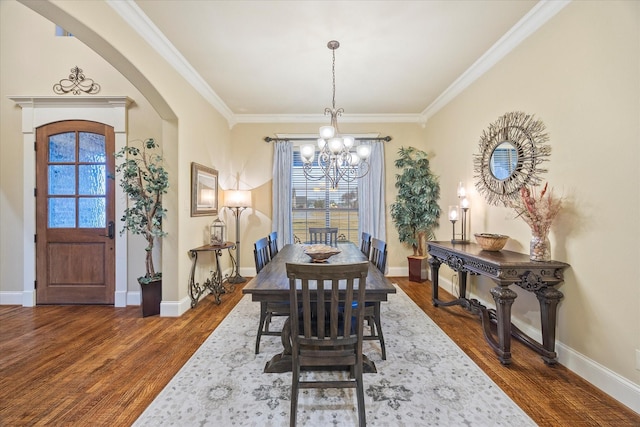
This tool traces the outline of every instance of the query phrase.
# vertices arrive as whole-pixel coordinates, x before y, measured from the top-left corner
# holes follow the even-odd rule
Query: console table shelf
[[[563,282],[563,272],[570,265],[559,261],[538,262],[530,260],[529,255],[505,250],[497,252],[484,251],[479,245],[472,243],[428,242],[429,262],[432,275],[432,301],[434,306],[444,306],[459,305],[481,317],[485,339],[498,356],[502,364],[511,364],[511,336],[521,341],[542,355],[545,364],[554,364],[558,361],[555,349],[555,332],[557,305],[564,295],[553,287]],[[540,305],[542,345],[511,324],[511,307],[518,294],[509,288],[512,283],[525,290],[535,293]],[[488,309],[475,299],[467,299],[467,274],[486,276],[498,285],[490,290],[496,304],[496,309]],[[439,267],[443,263],[458,273],[460,297],[451,301],[443,301],[438,299],[439,280],[438,275]],[[492,330],[492,325],[496,326],[497,341]]]
[[[228,250],[233,266],[236,268],[235,260],[230,250],[235,249],[235,244],[231,242],[226,242],[221,245],[206,245],[189,250],[189,254],[192,259],[192,263],[189,281],[189,293],[191,300],[191,307],[194,308],[196,306],[204,292],[209,291],[215,298],[217,304],[221,303],[220,295],[229,292],[233,292],[235,286],[229,283],[228,276],[223,277],[221,270],[219,259],[224,249]],[[195,281],[195,272],[199,252],[213,252],[215,259],[215,269],[211,271],[211,277],[208,277],[202,285]]]

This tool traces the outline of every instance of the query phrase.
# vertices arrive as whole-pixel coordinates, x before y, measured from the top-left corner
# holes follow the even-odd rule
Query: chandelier
[[[313,144],[305,144],[300,147],[300,153],[303,164],[303,171],[308,180],[320,180],[325,179],[333,189],[337,188],[340,181],[351,182],[358,178],[365,176],[369,171],[369,157],[371,153],[371,146],[367,143],[363,142],[355,146],[355,137],[348,135],[341,135],[338,129],[337,118],[344,112],[343,108],[336,108],[335,101],[335,51],[339,46],[339,41],[332,40],[328,42],[327,47],[332,50],[332,66],[333,88],[332,107],[325,108],[325,115],[331,114],[331,125],[320,127],[319,132],[320,138],[317,139],[317,147]],[[317,155],[316,165],[318,170],[314,170],[314,160]]]

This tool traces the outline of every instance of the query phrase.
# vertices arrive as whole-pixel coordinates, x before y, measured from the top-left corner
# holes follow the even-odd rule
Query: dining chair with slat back
[[[331,246],[337,246],[337,240],[338,228],[328,227],[309,227],[309,234],[310,238],[309,242],[313,244],[325,244]]]
[[[269,244],[269,250],[270,258],[272,259],[278,252],[278,240],[277,231],[274,231],[269,234],[268,238]]]
[[[380,343],[382,359],[386,361],[386,349],[381,324],[381,303],[377,301],[375,302],[367,302],[366,304],[365,317],[370,327],[371,333],[363,338],[366,340],[378,340]],[[371,262],[384,274],[385,272],[387,256],[387,246],[386,242],[372,237],[371,242]]]
[[[269,242],[267,237],[257,240],[254,244],[254,256],[256,269],[256,273],[258,273],[270,262],[269,249]]]
[[[259,326],[256,339],[255,354],[259,354],[260,342],[263,335],[274,336],[280,336],[282,331],[270,329],[272,317],[277,316],[289,316],[290,311],[288,302],[270,302],[262,301],[260,304],[260,315]],[[254,253],[256,268],[256,273],[259,273],[271,260],[269,249],[269,237],[264,237],[255,242],[254,247]]]
[[[371,243],[371,236],[369,233],[363,232],[361,234],[361,244],[360,249],[363,254],[368,258],[370,257]]]
[[[290,307],[300,306],[297,315],[290,316],[292,351],[292,377],[290,427],[296,425],[298,395],[300,388],[356,388],[358,416],[360,426],[366,426],[364,399],[362,338],[363,332],[364,309],[366,280],[368,269],[368,262],[348,264],[285,264],[289,281]],[[343,380],[320,379],[316,380],[304,380],[300,378],[301,368],[338,367],[349,367],[353,375]]]

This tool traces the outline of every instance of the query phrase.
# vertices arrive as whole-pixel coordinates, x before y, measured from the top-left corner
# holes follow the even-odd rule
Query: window
[[[72,34],[61,27],[56,25],[55,30],[55,35],[59,37],[73,37],[73,34]]]
[[[292,228],[295,242],[305,242],[309,240],[308,231],[309,227],[338,227],[338,240],[346,241],[359,242],[358,231],[359,227],[358,206],[358,180],[351,182],[341,181],[337,189],[332,189],[326,180],[309,180],[305,177],[302,166],[303,164],[300,156],[299,147],[293,147],[292,185]]]

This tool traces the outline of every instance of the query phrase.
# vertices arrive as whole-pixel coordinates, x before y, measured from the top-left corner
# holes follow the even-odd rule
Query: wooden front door
[[[114,216],[115,180],[108,178],[114,174],[114,132],[112,127],[100,123],[85,121],[64,121],[43,126],[37,129],[36,142],[36,304],[114,304],[115,292],[115,229]]]

